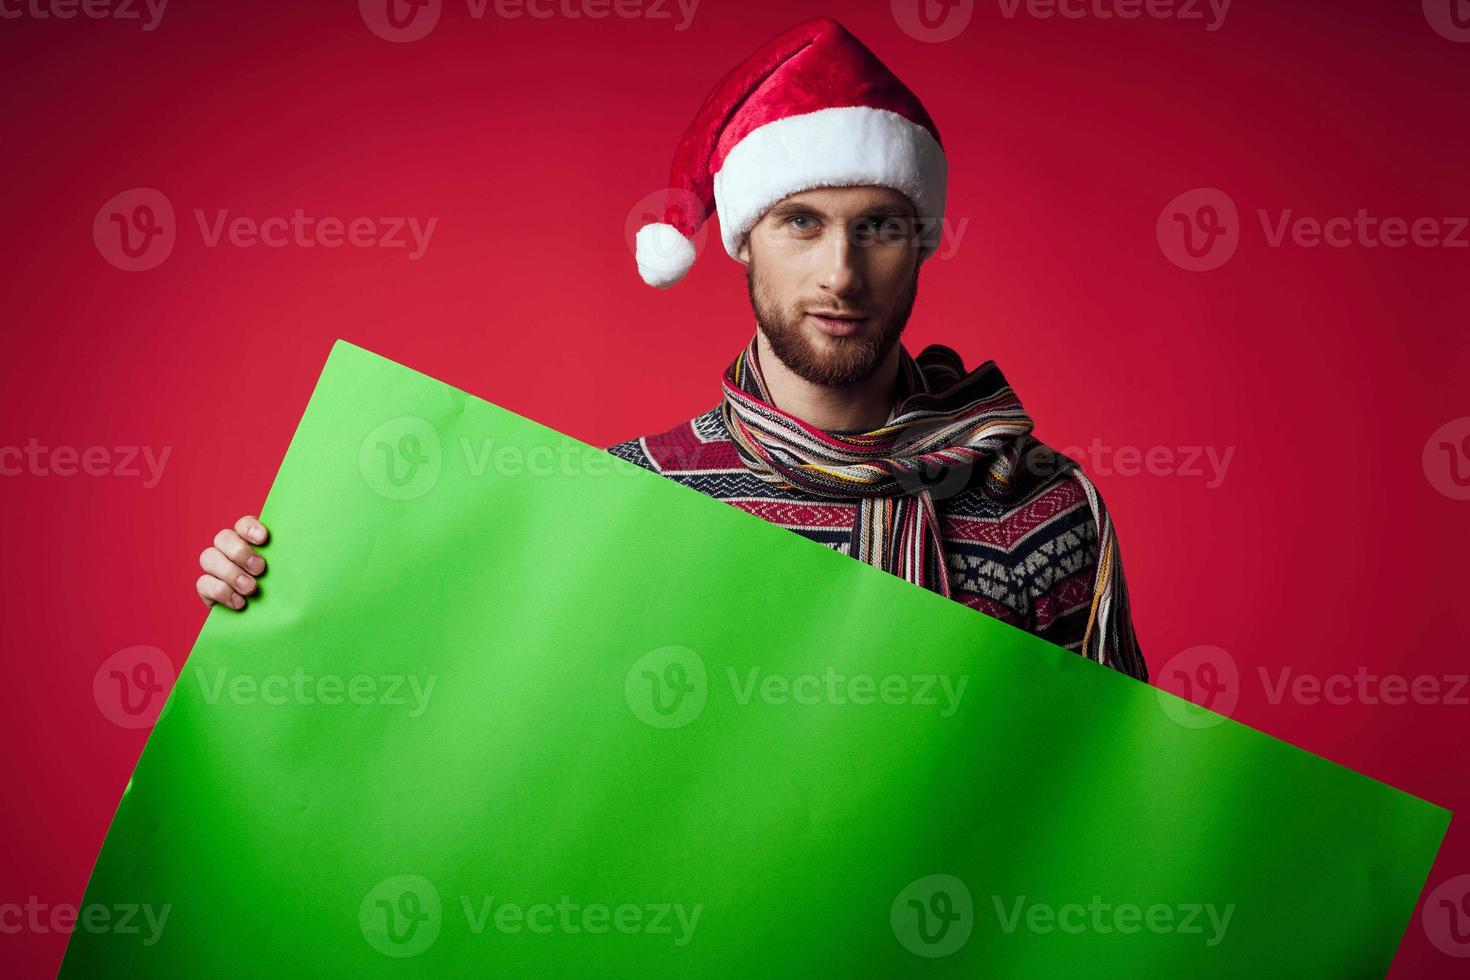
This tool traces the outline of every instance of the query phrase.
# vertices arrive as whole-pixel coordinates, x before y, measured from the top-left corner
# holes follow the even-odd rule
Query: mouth
[[[870,318],[865,316],[827,311],[808,311],[806,315],[821,331],[831,336],[838,337],[848,336],[854,334],[866,324]]]

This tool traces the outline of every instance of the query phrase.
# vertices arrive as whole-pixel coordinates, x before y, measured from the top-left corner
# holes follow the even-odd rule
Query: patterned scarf
[[[1034,453],[1050,453],[1030,435],[1034,425],[994,361],[988,361],[966,374],[960,356],[948,346],[929,345],[914,359],[901,344],[895,405],[883,427],[866,432],[821,430],[773,406],[763,377],[754,336],[725,372],[721,413],[743,462],[758,477],[781,488],[796,488],[826,499],[858,499],[850,555],[949,598],[952,589],[934,502],[935,489],[965,487],[975,467],[983,467],[983,489],[994,500],[1005,501]],[[1096,522],[1100,543],[1093,597],[1082,655],[1126,672],[1143,662],[1134,639],[1114,528],[1098,493],[1073,460],[1055,454],[1053,463],[1081,484]]]

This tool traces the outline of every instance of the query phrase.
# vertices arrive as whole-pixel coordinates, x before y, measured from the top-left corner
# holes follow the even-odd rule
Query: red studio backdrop
[[[717,403],[721,372],[753,330],[741,267],[725,255],[712,226],[690,277],[666,292],[638,280],[630,240],[666,186],[672,150],[706,90],[757,44],[805,17],[835,14],[918,93],[937,122],[951,163],[946,242],[925,268],[905,345],[951,344],[972,364],[995,358],[1037,421],[1039,436],[1088,466],[1116,517],[1141,641],[1155,684],[1453,810],[1470,806],[1467,561],[1470,550],[1470,243],[1465,92],[1470,81],[1470,10],[1464,2],[1121,0],[894,0],[832,6],[758,0],[340,0],[331,4],[0,0],[3,347],[0,423],[3,687],[0,714],[0,961],[7,976],[54,974],[94,858],[149,729],[103,680],[117,664],[179,670],[206,615],[193,590],[197,557],[219,528],[259,509],[333,339],[342,337],[598,446],[662,430]],[[1457,976],[1470,968],[1470,831],[1454,823],[1401,945],[1393,977]]]

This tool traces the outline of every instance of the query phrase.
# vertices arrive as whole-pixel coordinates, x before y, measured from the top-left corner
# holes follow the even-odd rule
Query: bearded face
[[[876,372],[895,347],[908,321],[917,294],[918,248],[913,207],[905,196],[885,187],[824,188],[792,195],[771,208],[752,231],[740,257],[747,263],[747,288],[757,323],[775,355],[799,378],[822,386],[845,387],[864,381]]]

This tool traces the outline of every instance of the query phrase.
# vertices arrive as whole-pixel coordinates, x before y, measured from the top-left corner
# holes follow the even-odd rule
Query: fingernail
[[[251,540],[259,544],[264,538],[264,531],[262,527],[258,525],[252,525],[249,532]]]
[[[248,558],[246,565],[248,571],[253,574],[259,574],[264,566],[263,559],[258,556],[252,556]]]
[[[247,593],[253,589],[253,581],[245,575],[237,577],[236,586],[240,593]]]
[[[230,598],[230,603],[233,608],[238,609],[243,608],[244,600],[240,595],[235,595]]]

